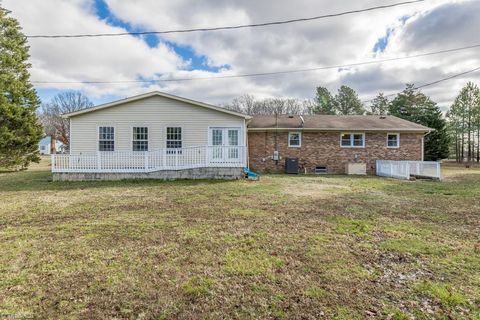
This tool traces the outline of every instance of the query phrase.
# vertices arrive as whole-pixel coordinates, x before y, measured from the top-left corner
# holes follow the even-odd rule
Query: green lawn
[[[189,181],[56,182],[52,182],[47,163],[24,172],[0,174],[0,317],[107,319],[252,319],[256,318],[285,319],[369,319],[480,319],[480,169],[469,169],[453,166],[444,167],[445,181],[402,181],[373,177],[264,175],[259,182],[243,181]]]

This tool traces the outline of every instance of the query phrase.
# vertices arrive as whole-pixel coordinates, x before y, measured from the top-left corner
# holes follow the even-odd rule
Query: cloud
[[[479,1],[433,0],[417,4],[323,20],[251,29],[167,35],[158,38],[159,42],[152,46],[141,38],[130,36],[114,38],[44,40],[39,38],[30,40],[33,69],[31,78],[48,81],[103,80],[129,80],[138,78],[173,77],[183,78],[241,74],[306,68],[401,56],[474,44],[476,30],[480,29],[480,20],[474,16],[480,10]],[[123,32],[126,25],[138,30],[163,30],[245,24],[312,16],[384,4],[382,0],[371,0],[368,4],[349,1],[306,0],[265,2],[253,0],[200,1],[190,0],[165,1],[149,0],[136,1],[104,0],[113,19],[102,20],[97,13],[94,0],[61,1],[57,0],[28,1],[24,0],[4,0],[4,6],[13,11],[28,34]],[[59,85],[55,89],[73,87],[82,89],[92,96],[126,96],[151,90],[160,90],[213,103],[226,103],[236,96],[246,93],[267,97],[281,96],[303,98],[312,98],[316,86],[323,85],[334,91],[344,83],[356,89],[362,99],[372,98],[379,92],[392,93],[403,89],[405,83],[423,84],[480,66],[478,50],[462,52],[346,69],[243,78],[147,84]],[[480,76],[476,74],[470,77],[449,81],[424,90],[443,106],[448,106],[461,87],[469,79],[478,81]],[[182,46],[209,66],[208,70],[192,69],[191,58],[178,49]],[[383,51],[374,51],[375,45],[384,37]],[[113,26],[111,21],[121,21]]]

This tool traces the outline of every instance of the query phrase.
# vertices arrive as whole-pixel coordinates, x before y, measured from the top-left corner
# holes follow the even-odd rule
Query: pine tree
[[[27,42],[17,21],[8,15],[8,11],[0,7],[0,124],[0,167],[8,168],[17,167],[25,168],[31,162],[39,162],[38,144],[43,134],[43,130],[36,116],[36,110],[40,104],[35,90],[30,82],[28,70],[31,66],[27,61],[29,57]]]
[[[479,153],[480,127],[480,90],[478,86],[471,82],[469,82],[462,89],[451,107],[448,115],[451,126],[455,127],[455,130],[458,136],[457,140],[460,141],[461,157],[458,159],[460,163],[464,158],[465,152],[466,150],[467,160],[469,163],[475,159],[475,149],[477,149],[477,162],[480,157]]]
[[[311,111],[311,113],[317,114],[321,114],[334,115],[335,113],[335,102],[333,97],[327,88],[323,87],[317,87],[316,91],[316,95],[314,101],[315,104]]]
[[[376,98],[373,99],[370,107],[371,111],[372,114],[377,115],[386,115],[388,112],[388,106],[389,102],[387,98],[385,97],[383,93],[379,93]]]
[[[424,156],[425,160],[435,161],[449,157],[449,148],[450,138],[448,134],[446,120],[444,119],[441,111],[435,102],[415,88],[413,84],[407,84],[405,90],[398,94],[396,98],[389,104],[389,114],[435,129],[434,131],[426,135],[424,143]]]
[[[351,88],[347,86],[342,85],[339,89],[334,99],[335,103],[336,114],[345,115],[363,115],[365,112],[365,110],[362,103],[358,97],[357,93]]]

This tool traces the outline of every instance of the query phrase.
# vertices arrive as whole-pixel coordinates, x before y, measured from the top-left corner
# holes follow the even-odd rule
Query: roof
[[[429,132],[434,130],[422,125],[393,116],[363,115],[281,115],[277,117],[273,115],[268,116],[254,116],[250,121],[248,125],[248,130],[254,131],[277,130],[288,130],[292,129],[318,131],[393,131],[424,132]]]
[[[46,136],[39,141],[39,145],[47,145],[51,143],[51,136]]]
[[[187,103],[193,105],[217,111],[248,119],[252,118],[250,116],[223,108],[216,106],[193,100],[169,94],[157,91],[147,93],[119,100],[89,108],[69,113],[63,114],[62,117],[68,118],[108,108],[143,99],[155,96],[158,96],[170,99]]]

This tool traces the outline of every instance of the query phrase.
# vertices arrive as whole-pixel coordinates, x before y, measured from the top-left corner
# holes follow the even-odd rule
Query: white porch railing
[[[100,152],[96,154],[68,154],[70,155],[56,154],[52,154],[52,172],[81,173],[128,173],[149,172],[165,170],[176,170],[206,167],[246,167],[246,146],[201,146],[172,149],[162,149],[154,151],[144,152]]]
[[[391,177],[401,179],[409,179],[413,176],[430,178],[437,179],[441,179],[440,163],[431,161],[400,161],[380,160],[376,160],[376,174],[379,176]]]

